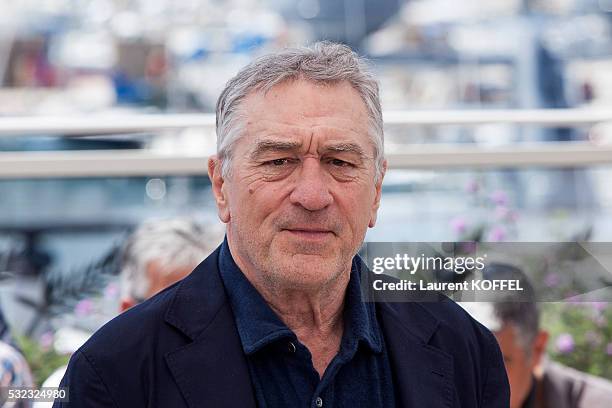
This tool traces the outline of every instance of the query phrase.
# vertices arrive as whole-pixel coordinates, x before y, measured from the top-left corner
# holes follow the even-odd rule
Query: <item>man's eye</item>
[[[275,159],[268,162],[269,163],[275,166],[281,166],[286,164],[290,161],[288,160],[290,159],[284,158],[280,159]]]
[[[333,159],[329,162],[333,165],[339,167],[348,167],[352,166],[352,164],[348,162],[338,159]]]

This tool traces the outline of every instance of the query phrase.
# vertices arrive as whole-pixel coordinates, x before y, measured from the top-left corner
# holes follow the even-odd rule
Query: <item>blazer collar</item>
[[[186,335],[191,340],[188,344],[165,354],[166,363],[189,407],[232,406],[255,408],[256,404],[248,367],[241,345],[233,317],[218,270],[219,247],[179,284],[165,316],[166,322]]]
[[[179,330],[194,341],[211,323],[216,314],[227,301],[224,288],[218,272],[218,265],[219,247],[193,270],[194,271],[179,283],[165,315],[165,321]]]

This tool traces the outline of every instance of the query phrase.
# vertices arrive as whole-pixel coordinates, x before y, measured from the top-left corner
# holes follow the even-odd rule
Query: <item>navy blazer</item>
[[[56,402],[53,407],[101,407],[134,408],[138,407],[191,408],[225,407],[256,408],[256,402],[247,364],[224,288],[218,273],[218,248],[186,278],[143,303],[118,316],[100,329],[72,357],[61,385],[69,387],[69,403]],[[462,407],[508,408],[509,404],[509,387],[500,351],[492,334],[449,299],[439,302],[377,302],[378,316],[391,363],[398,406],[404,407],[425,408]]]

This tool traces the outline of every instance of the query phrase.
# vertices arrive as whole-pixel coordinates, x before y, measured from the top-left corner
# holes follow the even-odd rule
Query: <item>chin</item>
[[[340,266],[337,258],[327,259],[320,256],[306,255],[297,254],[290,258],[279,262],[282,267],[279,272],[281,273],[281,279],[291,286],[298,287],[306,289],[319,287],[329,282],[341,274],[344,268]]]

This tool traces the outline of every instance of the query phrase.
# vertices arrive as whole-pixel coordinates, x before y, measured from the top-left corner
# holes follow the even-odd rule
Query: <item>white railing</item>
[[[110,134],[146,132],[190,128],[209,128],[215,126],[215,116],[211,114],[153,114],[149,115],[96,115],[76,117],[22,117],[0,118],[0,136],[9,136],[50,134],[73,135]],[[612,121],[612,108],[610,109],[550,109],[528,110],[454,110],[432,111],[388,111],[384,113],[384,121],[386,125],[427,126],[452,125],[477,125],[498,123],[552,127],[589,125]]]
[[[105,150],[101,151],[12,152],[0,153],[0,178],[42,178],[171,175],[206,175],[206,156],[202,154],[187,155],[167,154],[151,151]],[[598,145],[586,142],[517,144],[500,147],[472,145],[411,145],[401,152],[387,151],[390,168],[409,169],[427,169],[465,167],[474,168],[518,168],[531,166],[558,167],[588,166],[602,164],[612,164],[612,145]],[[69,118],[39,117],[0,118],[0,136],[13,136],[50,134],[80,136],[173,131],[191,128],[202,128],[211,131],[215,123],[213,115],[182,114],[174,115],[93,116]],[[558,110],[413,111],[397,112],[385,112],[385,125],[418,126],[432,126],[455,125],[474,126],[486,124],[536,125],[542,127],[566,127],[589,126],[612,121],[612,110],[563,109]]]

